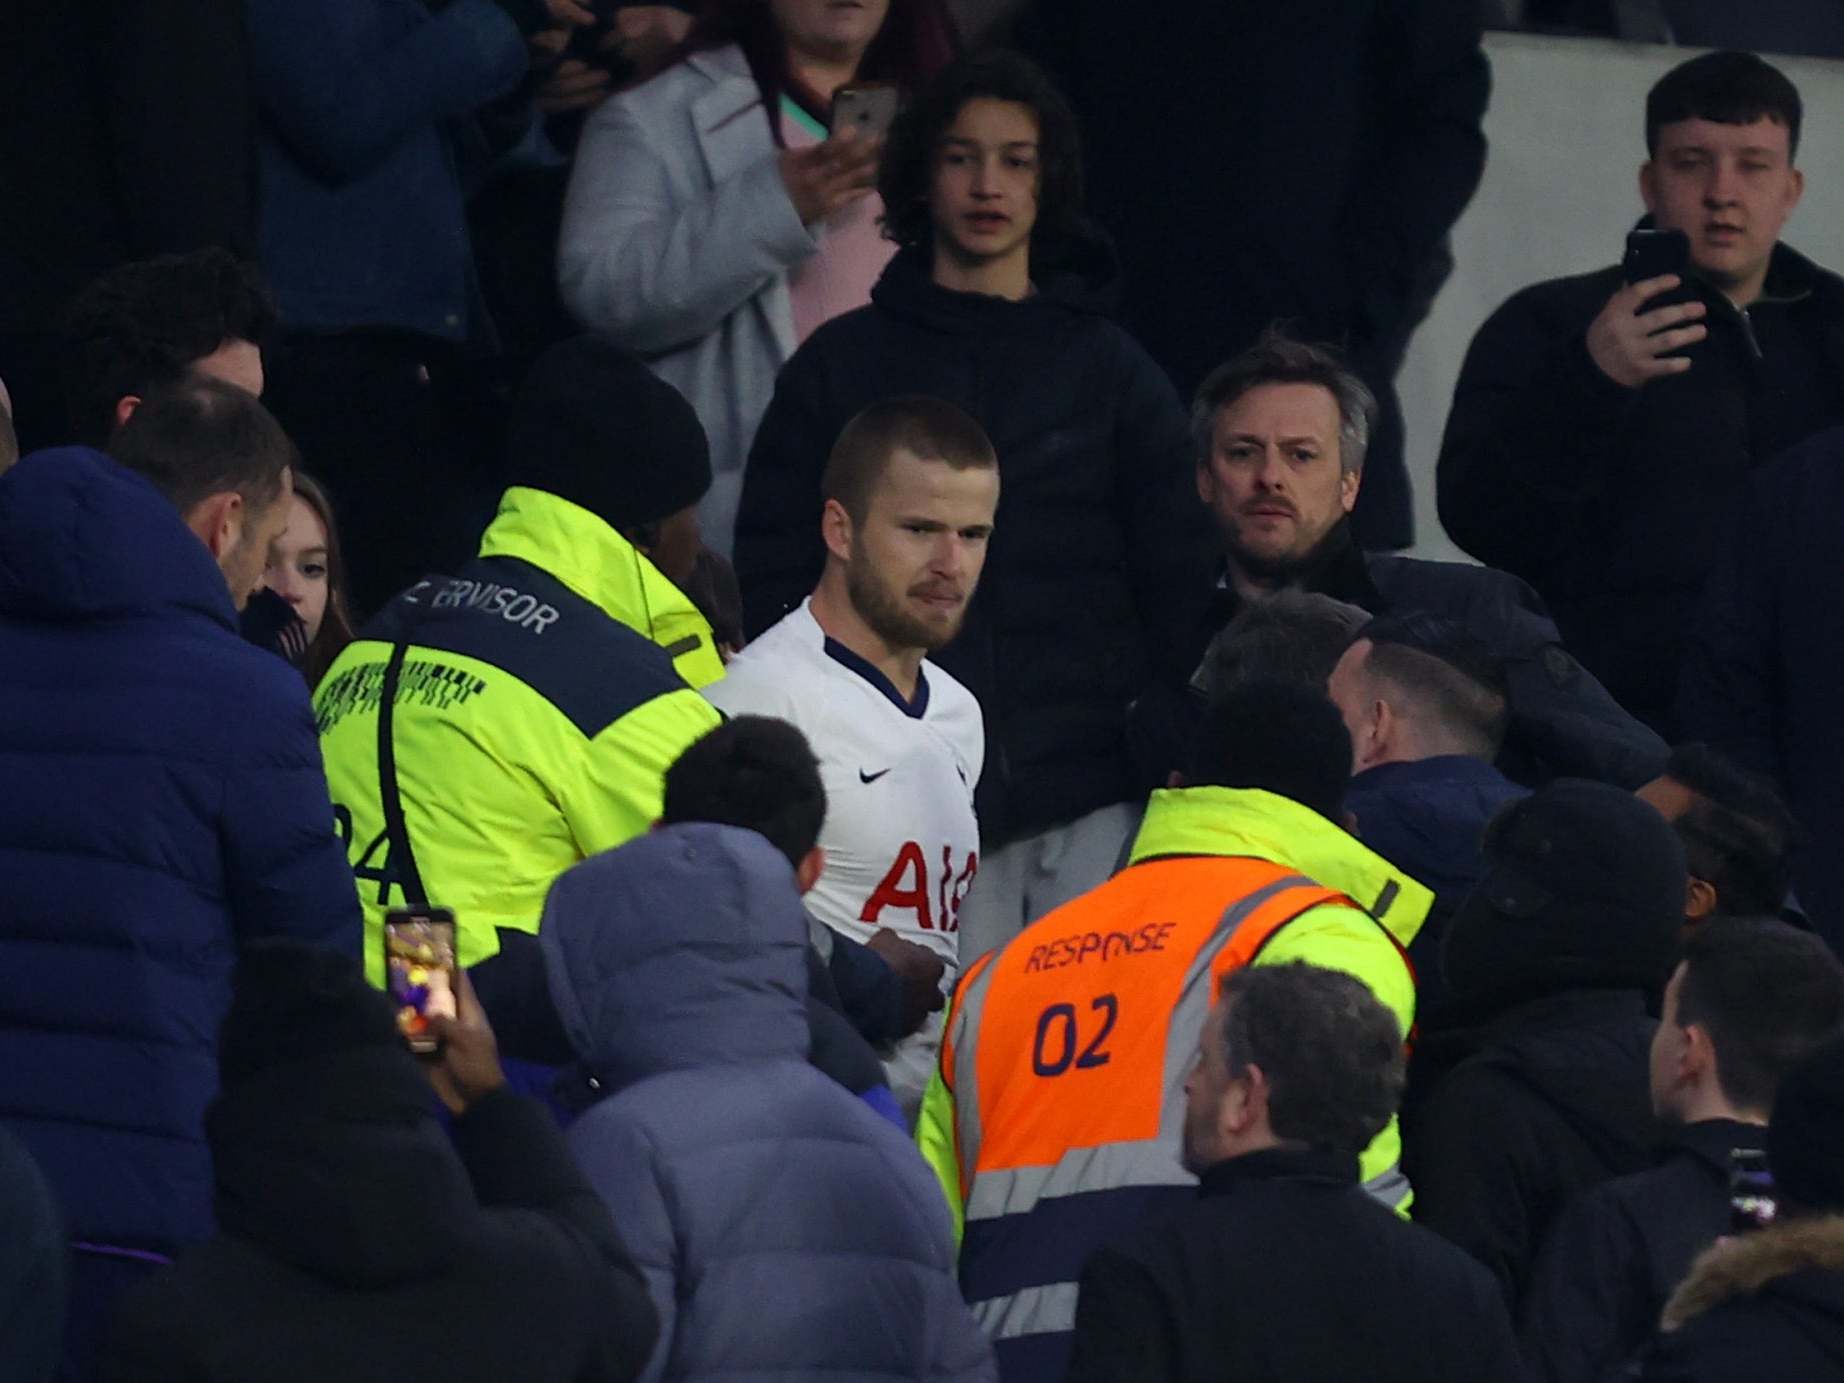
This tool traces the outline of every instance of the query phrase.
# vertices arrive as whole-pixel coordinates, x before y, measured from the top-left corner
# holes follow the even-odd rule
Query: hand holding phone
[[[1655,379],[1690,370],[1693,361],[1678,352],[1708,336],[1706,305],[1684,286],[1689,266],[1689,242],[1682,232],[1644,230],[1629,234],[1623,269],[1626,284],[1614,294],[1588,328],[1585,345],[1601,373],[1626,388],[1638,388]]]
[[[485,1095],[505,1084],[506,1078],[499,1057],[495,1035],[464,970],[457,973],[458,1012],[453,1016],[438,1016],[430,1021],[440,1045],[439,1052],[426,1067],[432,1084],[448,1110],[459,1116]]]
[[[880,141],[887,136],[899,109],[900,97],[895,86],[885,83],[866,83],[841,87],[835,93],[831,104],[830,139],[854,138],[871,142]]]

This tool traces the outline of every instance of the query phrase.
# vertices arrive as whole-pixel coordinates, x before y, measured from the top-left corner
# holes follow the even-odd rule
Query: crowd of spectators
[[[0,116],[56,88],[76,114],[45,141],[0,129],[0,180],[31,191],[0,231],[0,1298],[0,1379],[1067,1380],[1844,1381],[1844,894],[1823,844],[1844,824],[1843,627],[1826,579],[1844,500],[1844,281],[1779,240],[1804,188],[1800,92],[1768,61],[1735,47],[1662,65],[1642,114],[1644,230],[1679,256],[1669,274],[1608,267],[1523,289],[1478,327],[1438,452],[1442,522],[1481,566],[1409,557],[1408,465],[1393,376],[1452,263],[1446,240],[1485,168],[1486,22],[1746,42],[1703,4],[1222,6],[991,0],[709,0],[696,6],[540,0],[228,0],[97,16],[36,1],[0,59]],[[387,936],[405,907],[453,925],[447,1011],[388,990]],[[1775,42],[1816,53],[1844,32],[1816,3]]]

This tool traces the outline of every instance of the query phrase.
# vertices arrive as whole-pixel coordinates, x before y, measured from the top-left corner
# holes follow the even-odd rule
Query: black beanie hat
[[[1844,1212],[1844,1037],[1835,1038],[1812,1051],[1787,1073],[1777,1094],[1766,1142],[1768,1161],[1779,1193],[1803,1210]]]
[[[382,1048],[407,1055],[389,999],[367,983],[356,960],[338,952],[282,939],[251,942],[239,951],[231,1001],[220,1037],[220,1078],[226,1092],[275,1068],[360,1048]]]
[[[1674,828],[1652,806],[1611,785],[1579,779],[1557,779],[1529,797],[1504,808],[1487,829],[1484,845],[1486,872],[1452,919],[1442,952],[1443,973],[1457,1000],[1473,1011],[1578,988],[1656,990],[1667,979],[1683,917],[1688,878],[1685,850]]]
[[[633,355],[602,339],[585,334],[552,346],[534,364],[516,401],[510,428],[509,484],[542,490],[582,506],[620,532],[659,519],[698,503],[712,483],[708,440],[694,411],[678,391],[652,373]]]

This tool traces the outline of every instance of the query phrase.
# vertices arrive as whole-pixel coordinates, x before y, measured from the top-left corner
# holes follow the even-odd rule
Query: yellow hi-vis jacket
[[[707,684],[722,670],[707,623],[653,565],[602,519],[550,493],[515,486],[506,492],[477,558],[453,578],[428,578],[397,597],[336,660],[316,690],[315,709],[335,812],[358,883],[367,926],[366,972],[382,984],[382,920],[387,909],[421,899],[456,910],[458,961],[468,967],[499,953],[498,928],[536,933],[548,887],[567,867],[647,831],[660,813],[664,770],[721,718],[687,683],[687,674]],[[394,683],[387,745],[379,719],[386,684]],[[388,819],[399,806],[404,845]]]
[[[975,1314],[997,1342],[1067,1331],[1073,1322],[1075,1282],[1093,1237],[1143,1212],[1149,1190],[1194,1183],[1180,1165],[1186,1079],[1209,1006],[1225,973],[1241,965],[1302,961],[1350,973],[1368,986],[1410,1032],[1414,1017],[1415,983],[1404,949],[1425,920],[1434,896],[1318,813],[1278,795],[1256,790],[1197,788],[1155,792],[1126,868],[1101,887],[1046,916],[963,971],[947,1021],[939,1067],[924,1098],[917,1136],[963,1230],[961,1280]],[[1399,1169],[1400,1137],[1394,1120],[1361,1158],[1368,1190],[1404,1210],[1411,1192]]]

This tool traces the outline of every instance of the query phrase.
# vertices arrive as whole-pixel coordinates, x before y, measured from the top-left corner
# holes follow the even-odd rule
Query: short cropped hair
[[[62,323],[62,382],[75,440],[101,448],[113,431],[117,400],[181,381],[197,361],[215,352],[226,340],[241,339],[260,345],[276,326],[276,308],[257,268],[216,247],[120,265],[88,285],[68,305]]]
[[[201,376],[151,391],[109,440],[107,450],[121,465],[146,477],[184,515],[209,496],[229,491],[239,494],[250,512],[260,512],[280,498],[284,471],[298,464],[297,452],[279,424],[255,396],[233,385]]]
[[[1191,432],[1199,466],[1209,463],[1216,425],[1221,412],[1250,391],[1269,384],[1310,384],[1324,388],[1333,396],[1339,411],[1340,468],[1347,474],[1361,471],[1379,410],[1372,391],[1345,365],[1331,348],[1298,341],[1272,326],[1253,347],[1214,370],[1199,387],[1191,412]]]
[[[1692,932],[1685,943],[1676,1019],[1679,1027],[1700,1026],[1708,1033],[1715,1055],[1718,1082],[1725,1097],[1741,1111],[1770,1115],[1781,1079],[1801,1058],[1844,1028],[1844,967],[1822,939],[1772,918],[1718,917]]]
[[[1789,163],[1797,152],[1804,108],[1797,88],[1782,72],[1751,52],[1727,50],[1704,54],[1676,66],[1653,86],[1646,101],[1645,130],[1648,154],[1656,157],[1661,126],[1697,118],[1721,124],[1747,125],[1763,118],[1787,127],[1789,138]]]
[[[1510,698],[1505,666],[1456,621],[1423,612],[1377,617],[1359,631],[1354,641],[1372,644],[1364,665],[1367,675],[1389,685],[1414,710],[1445,734],[1465,754],[1490,762],[1497,757],[1510,722]]]
[[[1395,1116],[1405,1084],[1404,1036],[1397,1019],[1359,980],[1342,972],[1294,961],[1279,965],[1244,966],[1230,973],[1223,984],[1225,1054],[1230,1075],[1240,1078],[1251,1065],[1260,1067],[1268,1083],[1270,1125],[1277,1138],[1325,1151],[1360,1154]]]
[[[827,799],[816,758],[802,731],[786,721],[760,716],[738,716],[723,723],[686,749],[665,774],[662,825],[701,822],[733,826],[758,832],[796,868],[817,845],[827,810]]]
[[[1363,609],[1323,594],[1284,589],[1264,598],[1246,602],[1211,643],[1192,686],[1215,698],[1254,681],[1279,682],[1322,691],[1333,669],[1358,630],[1371,618]]]
[[[968,103],[983,98],[1020,104],[1031,110],[1038,123],[1037,217],[1032,234],[1032,265],[1055,260],[1067,245],[1087,240],[1093,233],[1083,213],[1083,167],[1077,121],[1068,103],[1051,78],[1034,63],[1016,52],[993,51],[962,57],[943,71],[894,121],[880,164],[878,188],[884,208],[883,234],[904,248],[927,249],[933,245],[933,222],[930,202],[936,153],[944,136]]]
[[[1790,884],[1790,859],[1799,836],[1794,818],[1771,784],[1703,744],[1687,744],[1672,751],[1664,775],[1690,790],[1697,800],[1673,823],[1685,847],[1691,876],[1709,883],[1716,891],[1718,908],[1722,913],[1773,915],[1783,907]]]
[[[862,521],[869,509],[871,498],[890,460],[901,450],[921,459],[943,462],[956,470],[993,468],[998,465],[994,448],[980,424],[957,406],[937,398],[915,395],[888,399],[870,405],[848,422],[833,446],[822,480],[824,498],[837,500],[856,521]]]
[[[1350,777],[1352,754],[1349,732],[1340,713],[1323,690],[1277,682],[1250,682],[1212,699],[1196,737],[1185,779],[1187,786],[1266,790],[1296,802],[1335,822],[1339,819]]]

